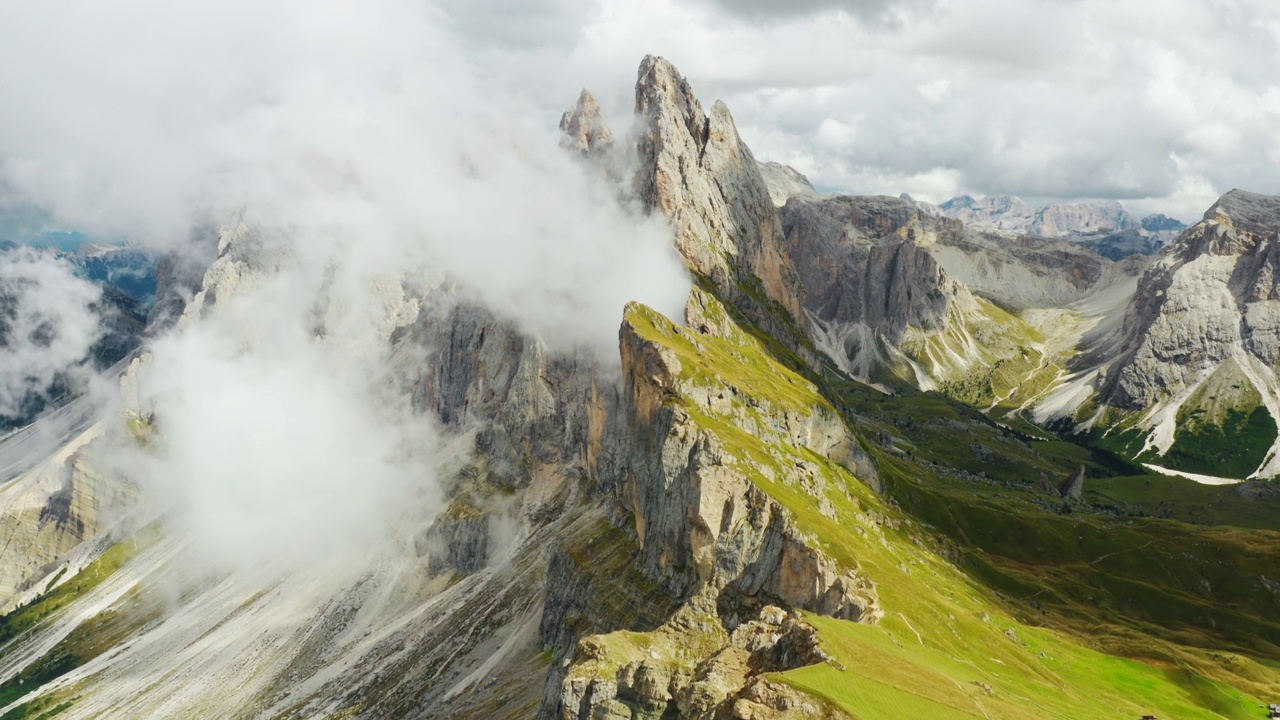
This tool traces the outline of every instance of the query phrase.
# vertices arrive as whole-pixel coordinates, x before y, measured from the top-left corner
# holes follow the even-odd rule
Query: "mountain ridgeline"
[[[1165,248],[1153,239],[1179,230],[1165,217],[1134,220],[1116,205],[1031,208],[1014,198],[960,199],[934,208],[907,198],[821,195],[796,170],[755,159],[722,102],[705,109],[684,77],[667,60],[646,56],[638,70],[634,131],[613,133],[587,91],[562,119],[563,148],[645,213],[665,218],[694,285],[680,319],[635,302],[619,309],[618,370],[589,353],[551,348],[450,282],[409,273],[377,282],[377,336],[391,362],[387,389],[462,451],[441,481],[443,511],[403,511],[395,526],[407,557],[370,563],[355,574],[293,571],[277,576],[192,569],[182,532],[111,459],[112,442],[158,454],[174,426],[139,393],[153,358],[144,345],[121,378],[123,409],[102,420],[73,402],[0,442],[0,718],[541,718],[546,720],[854,718],[1249,718],[1280,693],[1280,495],[1266,478],[1277,473],[1280,325],[1275,275],[1280,199],[1233,191]],[[289,263],[243,223],[228,224],[194,294],[170,292],[184,274],[164,265],[150,335],[227,318],[233,302]],[[316,284],[315,343],[340,319],[332,284]],[[1099,253],[1090,242],[1124,233],[1154,243],[1143,252]],[[1144,469],[1143,463],[1230,483],[1212,485]]]

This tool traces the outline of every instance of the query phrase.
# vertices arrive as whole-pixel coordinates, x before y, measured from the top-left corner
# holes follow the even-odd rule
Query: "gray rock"
[[[583,153],[594,153],[606,150],[614,144],[614,135],[605,122],[597,103],[589,91],[583,89],[574,107],[563,114],[559,127],[562,133],[561,141],[563,146],[575,149]]]
[[[1183,393],[1242,350],[1272,369],[1280,359],[1280,301],[1280,249],[1275,241],[1280,228],[1280,198],[1232,190],[1207,211],[1203,221],[1186,231],[1176,244],[1169,247],[1144,274],[1124,318],[1124,347],[1104,389],[1104,400],[1124,409],[1146,409]],[[1274,370],[1266,382],[1274,383]]]
[[[717,412],[733,412],[733,407],[744,407],[742,423],[751,425],[762,439],[801,446],[850,464],[858,450],[840,418],[816,408],[808,413],[756,405],[755,409],[777,420],[774,427],[760,427],[746,416],[747,400],[735,397],[735,389],[725,386],[712,389],[686,385],[680,378],[680,361],[667,350],[642,338],[630,325],[623,324],[621,343],[626,380],[624,406],[630,421],[627,470],[619,491],[620,504],[631,515],[641,547],[640,566],[648,576],[660,579],[677,597],[688,598],[708,585],[745,596],[777,599],[789,605],[848,619],[873,621],[880,616],[874,589],[864,578],[837,570],[836,565],[797,531],[788,511],[747,479],[713,434],[701,430],[683,410],[663,404],[663,398],[674,393],[700,398]]]
[[[963,221],[966,225],[993,229],[1006,233],[1058,238],[1086,233],[1142,230],[1143,226],[1116,201],[1093,201],[1069,204],[1050,203],[1035,209],[1016,196],[995,196],[979,199],[964,195],[947,201],[936,207],[941,214]]]
[[[1058,489],[1061,496],[1065,498],[1079,500],[1082,496],[1084,482],[1086,475],[1086,469],[1082,464],[1074,474],[1062,483]]]
[[[924,247],[945,235],[959,237],[964,230],[958,221],[930,216],[908,201],[884,196],[863,197],[835,196],[814,203],[792,198],[781,210],[788,253],[806,290],[806,309],[823,322],[844,325],[863,324],[894,341],[908,325],[936,327],[953,302],[973,302],[966,289],[955,282]]]
[[[791,197],[796,197],[806,200],[820,200],[822,196],[813,186],[808,178],[790,166],[771,161],[769,162],[758,162],[760,173],[766,184],[773,204],[778,207],[784,206]]]
[[[805,357],[809,340],[800,298],[801,285],[784,251],[778,217],[756,160],[741,139],[726,105],[717,101],[708,117],[684,77],[665,59],[647,55],[640,67],[636,90],[636,109],[642,128],[638,138],[639,169],[635,178],[635,194],[647,207],[668,217],[675,232],[675,245],[692,271],[713,284],[719,294],[741,309],[752,320]]]

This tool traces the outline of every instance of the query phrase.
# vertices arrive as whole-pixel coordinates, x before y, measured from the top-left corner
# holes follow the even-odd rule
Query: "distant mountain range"
[[[1116,260],[1135,254],[1151,254],[1175,239],[1187,226],[1179,221],[1161,214],[1153,214],[1138,220],[1117,201],[1108,200],[1073,203],[1050,203],[1036,208],[1016,196],[992,196],[978,199],[970,195],[955,197],[939,205],[921,202],[904,193],[901,198],[911,201],[930,214],[961,220],[968,226],[992,229],[1006,234],[1067,239],[1082,243],[1104,256]]]
[[[918,200],[905,192],[898,196],[933,217],[960,220],[966,227],[995,231],[1006,236],[1024,236],[1068,240],[1081,244],[1109,259],[1119,260],[1132,255],[1151,255],[1174,240],[1187,226],[1176,219],[1157,213],[1138,219],[1115,200],[1099,200],[1074,203],[1050,203],[1037,207],[1016,196],[1004,195],[976,198],[967,194],[952,198],[938,205]],[[770,189],[771,197],[779,208],[791,197],[804,201],[813,201],[823,197],[803,174],[788,166],[775,162],[759,162],[759,169]]]

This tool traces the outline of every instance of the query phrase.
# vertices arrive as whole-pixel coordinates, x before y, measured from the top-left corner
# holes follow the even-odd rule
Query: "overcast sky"
[[[1014,194],[1033,199],[1115,198],[1137,213],[1160,211],[1188,220],[1197,219],[1219,194],[1234,187],[1280,195],[1280,4],[1259,0],[707,0],[444,0],[457,30],[483,65],[518,83],[551,113],[570,103],[579,85],[587,85],[615,115],[629,110],[635,65],[646,52],[666,56],[687,75],[704,102],[724,99],[757,157],[785,162],[807,174],[820,189],[864,194],[906,192],[935,202],[961,193]]]
[[[185,217],[191,197],[207,195],[207,176],[226,162],[191,149],[211,147],[212,127],[229,154],[259,152],[241,130],[284,92],[349,82],[357,90],[330,109],[347,111],[364,89],[418,76],[434,79],[389,89],[396,94],[432,95],[437,106],[465,100],[539,129],[552,145],[558,116],[587,86],[617,123],[625,124],[632,107],[636,66],[645,54],[663,55],[684,72],[706,104],[724,99],[757,157],[794,165],[826,192],[910,194],[935,203],[959,194],[1017,194],[1028,200],[1119,199],[1138,215],[1156,211],[1195,221],[1218,195],[1234,187],[1280,195],[1280,4],[1272,0],[412,0],[328,0],[166,4],[145,0],[113,0],[108,6],[69,0],[15,1],[0,32],[0,227],[26,205],[55,206],[68,230],[96,228],[92,212],[69,213],[65,196],[94,194],[117,235],[138,235],[129,215]],[[304,130],[332,125],[323,112],[305,114]],[[387,111],[374,103],[365,108],[371,118]]]

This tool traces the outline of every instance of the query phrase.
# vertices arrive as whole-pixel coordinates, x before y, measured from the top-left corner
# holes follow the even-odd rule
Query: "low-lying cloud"
[[[92,308],[101,300],[101,289],[77,276],[68,261],[52,254],[28,248],[19,248],[0,253],[0,418],[23,418],[52,398],[53,394],[70,392],[83,384],[90,371],[88,364],[90,349],[103,333],[99,316]]]
[[[639,299],[673,315],[680,311],[690,283],[664,222],[628,206],[617,183],[557,145],[555,116],[469,63],[453,18],[432,4],[403,0],[290,2],[128,0],[110,5],[24,4],[8,13],[0,34],[0,93],[11,111],[0,113],[0,186],[65,226],[105,236],[125,236],[162,251],[184,254],[193,227],[249,228],[223,251],[216,292],[171,335],[152,343],[152,357],[137,370],[136,429],[147,441],[128,452],[127,464],[172,506],[179,525],[218,563],[253,565],[266,557],[311,562],[344,548],[378,546],[406,512],[422,521],[439,509],[437,433],[387,391],[388,287],[418,288],[448,279],[463,297],[476,299],[558,351],[588,349],[616,363],[616,334],[625,302]]]

